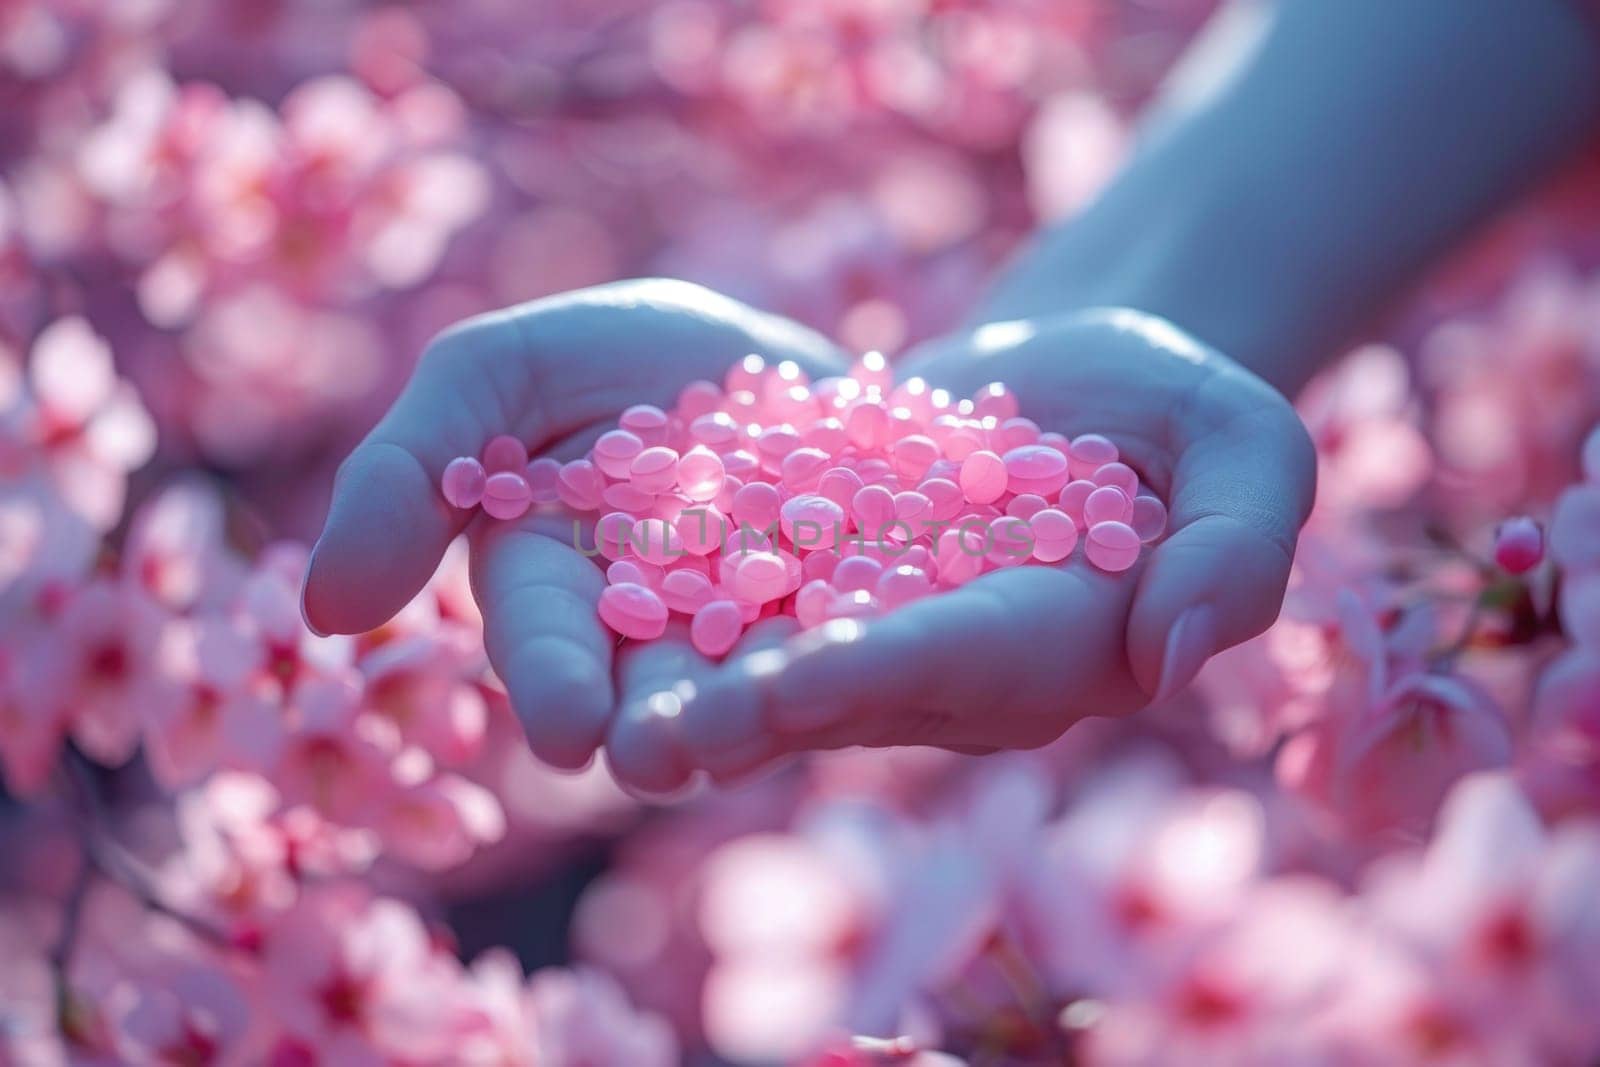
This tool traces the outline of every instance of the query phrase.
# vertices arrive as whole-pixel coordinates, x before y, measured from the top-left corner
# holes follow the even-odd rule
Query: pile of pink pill
[[[1166,506],[1147,492],[1108,438],[1092,433],[1069,439],[1020,416],[1016,395],[998,382],[959,402],[918,378],[896,385],[882,356],[869,352],[844,376],[811,381],[792,361],[772,366],[753,354],[729,370],[722,385],[700,380],[684,388],[671,412],[647,404],[633,407],[578,461],[531,458],[520,441],[505,435],[489,441],[481,456],[453,459],[442,475],[442,493],[450,505],[510,521],[541,505],[599,514],[590,543],[575,546],[609,562],[599,616],[615,633],[641,641],[660,637],[674,612],[689,619],[692,642],[703,654],[721,656],[756,619],[784,612],[808,627],[836,618],[878,614],[1009,565],[1062,563],[1082,542],[1087,563],[1107,572],[1126,571],[1166,528]]]

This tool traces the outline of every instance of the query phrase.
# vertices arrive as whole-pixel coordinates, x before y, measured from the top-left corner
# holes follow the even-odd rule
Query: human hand
[[[614,760],[648,743],[655,717],[626,711],[676,676],[694,653],[680,625],[659,641],[622,647],[598,619],[595,605],[605,584],[604,572],[575,546],[572,514],[536,509],[514,523],[478,520],[445,504],[438,487],[444,467],[457,455],[476,455],[494,435],[513,434],[536,452],[577,459],[626,407],[640,402],[671,406],[682,386],[698,377],[721,381],[726,369],[752,351],[774,362],[793,360],[814,377],[843,372],[837,351],[819,335],[696,286],[673,281],[636,281],[586,289],[475,318],[450,330],[431,345],[398,400],[340,468],[323,532],[313,551],[302,602],[308,626],[325,633],[359,633],[379,627],[412,599],[431,577],[451,540],[468,529],[473,592],[483,613],[486,649],[538,756],[559,767],[576,768],[586,763],[616,720],[627,723],[612,743]],[[753,628],[731,659],[793,631],[776,620]],[[635,741],[634,722],[646,731]]]
[[[786,752],[849,746],[935,745],[969,752],[1047,744],[1084,715],[1121,715],[1168,697],[1190,681],[1209,656],[1263,631],[1279,612],[1299,528],[1310,511],[1316,462],[1309,438],[1290,405],[1273,388],[1165,322],[1136,312],[1105,310],[990,325],[911,354],[899,369],[962,397],[997,379],[1014,388],[1025,413],[1049,431],[1104,433],[1169,505],[1169,535],[1129,571],[1113,575],[1089,567],[1077,553],[1065,565],[1009,567],[877,618],[837,620],[703,677],[677,716],[678,767],[701,766],[720,777],[738,774]]]

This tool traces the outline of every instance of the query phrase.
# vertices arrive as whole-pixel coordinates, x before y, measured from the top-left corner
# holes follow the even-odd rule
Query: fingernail
[[[315,625],[310,616],[307,601],[307,591],[310,578],[320,544],[320,540],[312,548],[308,556],[306,569],[302,579],[299,602],[301,616],[305,627],[314,635],[320,638],[324,638],[330,635]]]
[[[1215,616],[1213,608],[1206,603],[1188,609],[1180,616],[1170,632],[1166,643],[1160,676],[1154,702],[1160,703],[1168,699],[1192,680],[1215,648]]]

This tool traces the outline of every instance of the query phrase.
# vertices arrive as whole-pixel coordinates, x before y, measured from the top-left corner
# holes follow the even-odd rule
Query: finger
[[[721,784],[735,780],[788,750],[783,740],[769,730],[764,719],[761,702],[750,680],[783,659],[772,656],[799,628],[794,618],[780,616],[754,623],[724,663],[699,680],[693,699],[684,706],[680,736],[687,757]]]
[[[1082,714],[1121,711],[1137,705],[1116,688],[1124,653],[1121,626],[1133,583],[1129,575],[1105,575],[1076,564],[1069,568],[1018,567],[990,574],[956,590],[915,602],[871,620],[836,620],[798,636],[783,649],[784,660],[754,680],[768,726],[794,749],[903,745],[1026,748],[1048,743]]]
[[[509,315],[498,313],[465,323],[431,345],[396,403],[339,468],[323,531],[312,551],[301,605],[308,625],[318,633],[360,633],[382,624],[414,597],[432,575],[448,543],[461,532],[471,514],[448,506],[437,488],[445,466],[457,455],[478,455],[485,441],[497,433],[514,432],[526,440],[540,436],[539,416],[532,412],[517,424],[504,421],[493,378],[482,371],[489,362],[512,360],[518,343]]]
[[[606,737],[606,758],[614,777],[623,786],[649,796],[664,797],[688,785],[693,768],[678,737],[680,716],[685,703],[692,698],[698,682],[711,672],[712,666],[690,643],[687,622],[675,619],[661,638],[645,642],[626,642],[619,653],[618,670],[622,703]]]
[[[602,571],[570,544],[570,522],[547,516],[515,525],[485,524],[475,532],[471,563],[472,585],[484,617],[485,646],[537,757],[562,769],[580,769],[590,760],[606,734],[615,702],[612,674],[615,637],[598,618],[596,606],[605,581]]]
[[[1128,623],[1129,658],[1136,677],[1157,702],[1168,698],[1191,681],[1209,656],[1259,634],[1275,621],[1285,592],[1299,529],[1309,514],[1315,490],[1315,455],[1306,432],[1290,407],[1264,384],[1235,369],[1224,369],[1199,388],[1186,409],[1190,414],[1174,426],[1177,452],[1169,503],[1172,534],[1155,548],[1140,581]]]
[[[532,449],[638,402],[670,404],[683,384],[697,377],[719,378],[726,367],[750,352],[796,362],[811,375],[840,372],[839,352],[817,334],[688,283],[648,279],[583,290],[477,318],[453,329],[432,344],[394,406],[340,468],[323,533],[313,549],[302,604],[308,626],[320,633],[357,633],[379,626],[409,601],[431,577],[445,549],[468,518],[448,506],[437,489],[445,464],[458,455],[477,455],[489,437],[515,435]]]

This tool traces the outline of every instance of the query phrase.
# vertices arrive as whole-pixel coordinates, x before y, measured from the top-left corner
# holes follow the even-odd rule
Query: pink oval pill
[[[1132,468],[1123,463],[1114,461],[1097,468],[1090,479],[1102,486],[1114,486],[1122,490],[1131,499],[1137,492],[1139,478]]]
[[[1044,497],[1037,494],[1026,493],[1017,496],[1007,503],[1005,511],[1007,515],[1027,521],[1036,513],[1048,507],[1048,503]]]
[[[676,480],[679,491],[690,500],[696,502],[708,502],[714,500],[720,491],[725,480],[725,469],[722,459],[714,452],[703,446],[696,446],[683,456],[677,465]]]
[[[1063,434],[1052,431],[1045,431],[1040,434],[1038,439],[1035,443],[1056,449],[1069,457],[1069,467],[1071,462],[1070,440]]]
[[[731,450],[737,446],[741,439],[740,425],[732,416],[721,410],[696,417],[690,424],[689,431],[692,438],[699,443],[715,451]]]
[[[837,591],[844,592],[875,588],[877,581],[883,570],[882,564],[876,560],[866,556],[853,556],[841,560],[834,569],[830,582]]]
[[[941,456],[940,448],[931,438],[921,434],[912,434],[896,441],[890,449],[895,471],[902,480],[912,483],[921,480],[932,463]]]
[[[862,449],[881,447],[886,441],[889,423],[889,414],[882,402],[866,400],[858,403],[850,409],[844,420],[846,433],[851,443]]]
[[[638,404],[624,410],[618,420],[621,428],[635,434],[646,447],[664,444],[668,423],[668,416],[659,407],[647,404]]]
[[[739,612],[739,605],[730,600],[714,600],[694,613],[694,621],[690,623],[690,640],[703,656],[722,656],[739,641],[739,635],[744,632],[744,619]]]
[[[878,541],[888,539],[890,532],[888,528],[895,518],[894,494],[882,485],[866,485],[854,495],[851,506],[851,513],[858,531],[869,541]]]
[[[755,440],[755,451],[763,470],[776,475],[780,470],[783,458],[799,446],[799,434],[792,426],[784,424],[769,426],[762,430]]]
[[[827,612],[828,619],[869,617],[878,614],[881,610],[881,604],[869,590],[858,590],[853,592],[837,594],[828,605]]]
[[[529,461],[526,447],[518,438],[508,435],[498,435],[490,440],[485,446],[482,456],[483,466],[489,474],[504,472],[521,472]]]
[[[636,561],[619,559],[609,564],[605,572],[608,584],[619,584],[628,583],[642,585],[652,584],[647,579],[641,566]]]
[[[658,518],[645,518],[634,523],[630,536],[630,545],[634,554],[646,562],[661,566],[682,557],[685,552],[682,539],[674,525]]]
[[[1089,494],[1084,503],[1083,513],[1085,524],[1090,527],[1103,522],[1126,522],[1131,516],[1131,503],[1127,495],[1118,487],[1106,485],[1098,488]]]
[[[609,560],[621,560],[630,553],[632,532],[635,521],[633,514],[621,510],[609,512],[596,521],[595,532],[595,547],[602,557]]]
[[[862,355],[852,366],[849,376],[863,387],[874,387],[880,389],[888,389],[892,385],[893,373],[884,355],[877,351],[870,351]]]
[[[780,529],[798,551],[833,548],[844,531],[846,513],[837,503],[819,494],[802,494],[785,501],[780,510]]]
[[[633,583],[619,583],[606,587],[600,594],[598,609],[602,621],[620,635],[638,640],[652,640],[664,634],[668,617],[668,609],[659,596],[644,585]]]
[[[592,448],[593,462],[610,478],[627,478],[632,460],[645,448],[638,436],[626,430],[616,429],[603,433]]]
[[[690,382],[681,389],[677,398],[675,412],[680,418],[690,421],[702,415],[714,412],[720,405],[723,399],[722,389],[715,383],[704,379],[699,379]]]
[[[721,547],[730,525],[725,515],[714,504],[700,504],[687,507],[680,512],[674,523],[685,551],[693,556],[700,557],[708,556]]]
[[[1073,478],[1087,478],[1101,466],[1118,460],[1120,454],[1115,444],[1103,435],[1090,433],[1081,435],[1072,439],[1069,451],[1071,462],[1071,474]]]
[[[1025,520],[1011,516],[1002,516],[994,520],[991,529],[993,546],[985,555],[989,563],[1002,567],[1014,566],[1022,563],[1033,556],[1035,545],[1030,526]]]
[[[1015,448],[1039,443],[1041,436],[1040,427],[1033,420],[1020,416],[1003,420],[991,434],[997,448],[1003,451]]]
[[[796,593],[794,605],[795,616],[802,628],[811,628],[827,620],[827,608],[836,593],[826,580],[817,579],[806,582]]]
[[[741,485],[755,480],[762,470],[760,460],[752,453],[744,449],[737,449],[720,453],[723,462],[726,476],[739,479]]]
[[[933,416],[932,391],[925,379],[914,376],[892,389],[889,396],[889,407],[904,409],[912,419],[920,423],[929,419]]]
[[[875,594],[886,610],[891,610],[927,595],[933,591],[933,583],[924,570],[910,565],[900,565],[883,571],[878,578],[875,588]]]
[[[855,471],[839,466],[834,466],[823,473],[816,487],[816,493],[826,497],[848,511],[851,507],[854,496],[865,484],[860,476]]]
[[[1085,540],[1085,557],[1099,569],[1114,573],[1124,571],[1131,567],[1139,557],[1141,543],[1137,534],[1130,525],[1119,522],[1101,522],[1090,527]]]
[[[970,453],[961,464],[960,484],[965,497],[973,503],[991,504],[1005,494],[1008,480],[1008,464],[999,454],[981,448]]]
[[[848,439],[842,422],[838,418],[827,417],[816,421],[802,433],[801,444],[806,447],[816,448],[831,456],[841,451],[847,443]]]
[[[823,474],[833,464],[831,455],[819,448],[804,446],[795,449],[784,456],[780,464],[780,476],[784,487],[793,492],[811,492],[817,487]]]
[[[645,492],[653,494],[665,492],[675,484],[679,454],[673,449],[663,446],[653,446],[645,449],[635,456],[629,467],[629,479],[633,485]]]
[[[537,457],[528,463],[525,470],[525,477],[529,484],[532,495],[532,499],[535,504],[549,504],[559,500],[558,488],[561,465],[559,461],[549,457]]]
[[[601,505],[603,480],[599,471],[589,460],[580,459],[564,464],[560,470],[557,491],[561,503],[577,511],[594,511]]]
[[[531,491],[526,481],[520,473],[512,471],[501,471],[490,475],[486,480],[481,501],[484,512],[495,519],[508,520],[519,518],[526,513],[531,505]]]
[[[950,430],[941,443],[941,447],[944,457],[958,463],[964,462],[972,453],[986,447],[986,437],[980,425],[969,420],[957,420],[956,426]]]
[[[1089,496],[1100,487],[1094,483],[1085,479],[1078,479],[1070,482],[1061,489],[1058,498],[1058,507],[1075,520],[1080,529],[1088,527],[1083,514]]]
[[[936,554],[936,580],[941,586],[952,587],[961,585],[976,577],[983,571],[985,563],[983,546],[981,542],[976,543],[959,529],[952,529],[944,532],[939,538]]]
[[[1008,477],[1032,482],[1043,481],[1067,474],[1068,457],[1055,449],[1039,445],[1028,445],[1008,450],[1003,457]]]
[[[757,604],[764,604],[783,596],[788,578],[787,568],[783,560],[774,553],[757,552],[745,554],[735,569],[733,579],[733,591],[738,597]]]
[[[660,597],[669,609],[692,615],[714,598],[715,591],[712,583],[708,577],[696,571],[688,569],[671,570],[663,577],[660,589]]]
[[[755,390],[760,384],[767,370],[766,360],[759,355],[751,353],[729,368],[725,374],[724,385],[726,392],[747,391]]]
[[[769,553],[774,550],[773,540],[761,531],[747,524],[736,525],[729,524],[720,552],[722,562],[736,565],[744,555],[758,552]]]
[[[607,507],[640,515],[648,514],[654,507],[657,499],[656,495],[648,492],[632,482],[623,481],[605,486],[601,492],[601,499]]]
[[[876,457],[857,460],[853,469],[862,479],[864,484],[879,484],[890,480],[894,477],[892,465],[887,460]]]
[[[1035,513],[1028,521],[1034,538],[1034,558],[1045,563],[1053,563],[1068,558],[1076,546],[1079,536],[1077,524],[1072,517],[1060,510],[1047,508]]]
[[[992,417],[1002,421],[1019,415],[1019,404],[1015,393],[1002,382],[992,382],[976,392],[972,398],[974,412],[980,417]]]
[[[819,579],[830,580],[842,557],[833,549],[811,552],[802,559],[802,581],[807,582]]]
[[[488,475],[484,466],[478,459],[468,456],[454,458],[447,466],[441,478],[441,492],[451,506],[460,509],[471,509],[481,504]]]
[[[711,503],[724,515],[732,515],[734,497],[739,489],[743,488],[744,481],[728,473],[724,478],[722,487]]]
[[[955,481],[941,477],[933,477],[925,480],[918,486],[918,491],[929,499],[931,511],[931,516],[934,521],[948,521],[958,514],[965,501],[963,490]]]
[[[912,540],[926,532],[926,528],[933,520],[933,504],[930,498],[918,490],[905,490],[893,495],[895,518],[909,527],[910,531],[907,535],[904,527],[899,528],[899,533]]]
[[[1161,500],[1152,496],[1136,496],[1132,504],[1132,516],[1130,524],[1138,534],[1142,542],[1149,543],[1158,540],[1165,531],[1167,522],[1167,509]]]
[[[750,482],[738,490],[733,499],[733,519],[741,526],[748,525],[758,531],[766,531],[778,522],[783,498],[777,487],[765,482]]]

